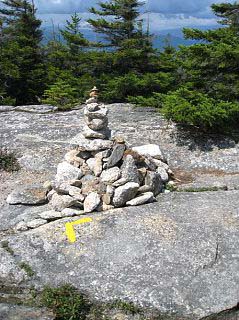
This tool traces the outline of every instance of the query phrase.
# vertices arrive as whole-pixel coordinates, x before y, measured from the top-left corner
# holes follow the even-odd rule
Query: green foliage
[[[102,87],[102,91],[101,96],[104,101],[111,102],[117,102],[128,101],[133,102],[134,98],[140,96],[148,97],[148,101],[153,92],[158,91],[163,93],[168,91],[172,87],[173,77],[163,72],[157,73],[146,73],[142,75],[138,75],[134,73],[129,73],[119,77],[109,78],[105,80],[105,84]]]
[[[137,306],[132,303],[133,302],[128,302],[120,300],[116,300],[116,301],[112,303],[111,308],[116,308],[124,311],[133,315],[141,312],[141,309]]]
[[[26,273],[29,277],[33,277],[35,273],[32,269],[30,265],[29,264],[25,262],[21,262],[19,265],[20,268],[26,272]]]
[[[9,172],[18,171],[20,168],[19,164],[16,157],[14,153],[10,152],[5,149],[1,148],[3,149],[0,149],[0,170],[8,171]]]
[[[71,16],[71,21],[66,20],[66,26],[64,30],[60,30],[61,34],[66,42],[72,56],[75,56],[79,54],[82,49],[89,46],[89,41],[86,40],[83,35],[80,31],[80,23],[81,19],[77,13],[75,13],[75,14]]]
[[[47,307],[52,309],[56,316],[56,320],[82,320],[86,319],[86,315],[88,314],[90,307],[84,296],[82,294],[78,293],[77,289],[70,285],[64,285],[58,288],[54,288],[46,287],[43,291],[41,295],[41,301],[43,305]]]
[[[235,103],[218,100],[211,98],[207,95],[196,91],[189,90],[184,88],[181,88],[163,97],[163,105],[162,112],[167,119],[171,119],[179,123],[184,124],[198,126],[204,130],[208,130],[213,129],[219,131],[227,129],[234,126],[235,127],[237,126],[239,118],[239,103],[235,102]]]
[[[127,100],[129,100],[127,101],[136,105],[136,106],[143,107],[148,107],[161,108],[162,106],[162,101],[163,95],[159,93],[153,93],[152,96],[148,97],[141,96],[137,96],[135,97],[129,96]]]
[[[42,56],[40,49],[40,43],[42,39],[42,32],[40,29],[41,21],[37,19],[35,15],[36,11],[34,4],[24,0],[5,0],[1,2],[6,6],[0,8],[0,20],[4,21],[1,27],[1,48],[0,52],[1,64],[0,72],[2,85],[4,84],[7,95],[15,99],[17,105],[33,103],[38,101],[38,95],[42,92],[44,85],[44,70]]]
[[[13,256],[14,255],[14,251],[13,250],[10,246],[8,241],[6,240],[1,242],[1,247],[5,250],[10,254]]]
[[[69,109],[73,107],[78,101],[76,98],[76,89],[71,87],[71,85],[67,83],[62,80],[58,80],[55,84],[51,85],[49,89],[45,90],[44,95],[43,103],[52,105],[56,106],[61,110]]]

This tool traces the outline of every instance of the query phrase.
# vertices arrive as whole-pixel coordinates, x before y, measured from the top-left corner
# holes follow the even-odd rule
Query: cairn
[[[81,136],[75,149],[70,151],[66,154],[63,162],[58,165],[57,172],[55,179],[52,183],[52,190],[48,193],[48,197],[51,208],[56,211],[71,210],[84,210],[85,214],[95,211],[102,211],[127,206],[132,206],[139,205],[156,201],[156,196],[165,190],[165,185],[169,180],[171,172],[158,145],[148,145],[137,147],[130,149],[122,137],[111,137],[111,133],[108,127],[108,110],[105,105],[98,103],[98,89],[95,87],[91,90],[90,97],[86,102],[84,113],[85,126]]]

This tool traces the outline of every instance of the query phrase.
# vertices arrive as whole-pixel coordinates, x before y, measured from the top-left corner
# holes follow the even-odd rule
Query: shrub
[[[43,95],[45,99],[42,100],[42,102],[48,104],[56,106],[61,110],[69,109],[75,105],[78,101],[76,98],[76,89],[69,84],[62,80],[58,80],[55,84],[51,85],[49,89],[45,90],[44,95]]]
[[[66,284],[58,288],[54,288],[46,287],[43,291],[41,295],[41,301],[43,305],[53,310],[56,316],[56,320],[82,320],[86,319],[86,315],[89,313],[90,307],[89,303],[86,300],[83,295],[78,292],[77,289],[70,285]]]
[[[180,88],[174,92],[169,93],[168,95],[164,95],[162,112],[167,119],[171,119],[178,123],[197,126],[203,130],[208,130],[212,129],[218,131],[228,130],[238,125],[239,115],[239,103],[235,102],[229,102],[215,99],[208,97],[208,95],[195,91],[184,88]]]
[[[136,105],[136,106],[145,107],[150,107],[161,108],[162,106],[162,101],[163,95],[159,93],[153,93],[151,97],[136,96],[136,97],[129,96],[127,100],[129,100],[127,101]]]

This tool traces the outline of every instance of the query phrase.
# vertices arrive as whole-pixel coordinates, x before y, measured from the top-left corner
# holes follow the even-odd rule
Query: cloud
[[[198,27],[202,26],[206,27],[215,26],[217,23],[217,17],[212,12],[210,7],[212,3],[219,3],[223,0],[145,0],[145,4],[142,8],[141,12],[143,18],[147,20],[149,15],[149,20],[152,32],[159,32],[165,30],[179,29],[185,27]],[[75,12],[79,13],[82,18],[82,28],[91,28],[86,21],[90,16],[88,8],[96,5],[99,0],[35,0],[38,11],[38,15],[43,21],[43,25],[48,25],[52,24],[52,20],[56,25],[64,25],[66,20],[70,18],[70,14]],[[224,2],[234,2],[234,0],[224,0]]]
[[[35,0],[36,7],[38,8],[38,13],[42,14],[49,13],[65,13],[84,12],[88,11],[88,8],[96,4],[97,0],[86,0],[88,1],[80,0]]]
[[[143,11],[150,10],[148,11],[164,14],[177,14],[181,13],[196,16],[200,16],[203,14],[208,14],[212,15],[210,12],[210,5],[213,3],[219,3],[223,1],[221,0],[164,0],[145,0],[144,8],[142,8]],[[97,4],[98,0],[39,0],[35,0],[37,8],[39,13],[64,13],[83,12],[87,12],[88,8]],[[223,0],[226,2],[234,2],[234,0]]]

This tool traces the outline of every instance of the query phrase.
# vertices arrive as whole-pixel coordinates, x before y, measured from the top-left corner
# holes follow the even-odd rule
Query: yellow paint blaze
[[[82,224],[84,223],[91,222],[94,220],[91,218],[82,218],[82,219],[74,221],[75,222],[67,222],[65,225],[66,231],[66,235],[69,241],[69,242],[74,243],[76,240],[76,236],[75,231],[73,226],[76,225]]]

